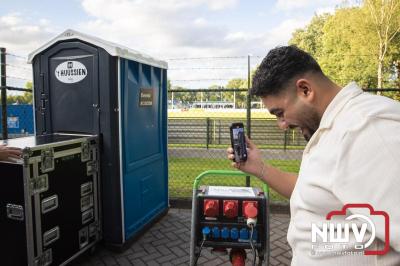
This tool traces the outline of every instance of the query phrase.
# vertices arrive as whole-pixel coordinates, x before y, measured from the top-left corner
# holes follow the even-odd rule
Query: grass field
[[[190,198],[192,195],[192,190],[194,179],[201,173],[207,170],[230,170],[234,169],[230,165],[230,161],[226,159],[196,158],[177,158],[169,157],[169,189],[171,198]],[[209,185],[221,185],[240,186],[244,186],[245,182],[244,178],[232,177],[227,176],[226,178],[217,178],[210,176],[212,177],[207,177],[202,180],[202,184]],[[285,171],[294,172],[298,173],[300,165],[300,161],[296,160],[267,160],[268,163]],[[270,197],[272,201],[288,201],[275,192],[275,191],[271,190]],[[251,186],[257,187],[261,187],[261,181],[252,177],[251,180]]]

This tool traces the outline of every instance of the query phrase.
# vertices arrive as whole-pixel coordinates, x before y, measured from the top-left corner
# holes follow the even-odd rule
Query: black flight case
[[[7,140],[6,145],[23,148],[22,159],[11,162],[0,162],[0,175],[2,183],[0,187],[0,253],[1,265],[27,265],[31,266],[65,265],[85,251],[91,248],[101,239],[101,231],[99,201],[100,196],[98,171],[99,167],[99,153],[97,136],[89,136],[65,134],[51,134]]]

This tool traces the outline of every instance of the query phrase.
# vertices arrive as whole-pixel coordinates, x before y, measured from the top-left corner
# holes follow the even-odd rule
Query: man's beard
[[[300,128],[305,139],[308,142],[319,127],[320,122],[321,118],[317,112],[312,108],[307,108],[303,113],[302,118],[302,122]]]

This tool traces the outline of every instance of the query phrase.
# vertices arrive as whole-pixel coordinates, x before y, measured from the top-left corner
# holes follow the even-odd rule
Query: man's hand
[[[9,147],[4,145],[0,145],[0,161],[9,161],[13,159],[20,159],[21,157],[22,152],[21,149],[13,147]]]
[[[247,151],[248,154],[247,159],[245,162],[232,162],[232,166],[244,172],[248,173],[257,177],[262,178],[261,175],[263,170],[264,164],[262,160],[261,152],[255,145],[251,140],[246,137]],[[234,160],[234,152],[232,148],[231,147],[227,149],[227,155],[228,159],[233,160]]]

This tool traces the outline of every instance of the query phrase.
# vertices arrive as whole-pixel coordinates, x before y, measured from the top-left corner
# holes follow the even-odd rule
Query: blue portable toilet
[[[167,149],[167,63],[122,46],[72,30],[67,30],[30,54],[28,61],[33,64],[34,80],[34,111],[36,134],[63,133],[98,134],[101,138],[101,172],[103,237],[106,244],[121,247],[168,211],[168,172]]]

